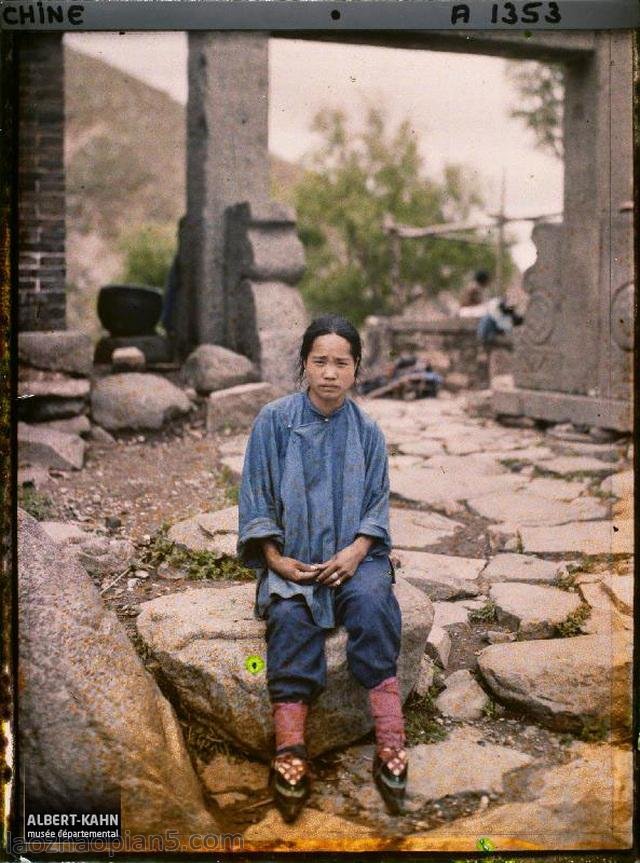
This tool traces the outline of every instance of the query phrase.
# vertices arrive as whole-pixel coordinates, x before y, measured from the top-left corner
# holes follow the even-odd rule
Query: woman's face
[[[329,334],[317,337],[314,341],[304,366],[311,396],[321,406],[329,408],[340,406],[355,380],[355,362],[351,352],[351,345],[346,339],[335,334]]]

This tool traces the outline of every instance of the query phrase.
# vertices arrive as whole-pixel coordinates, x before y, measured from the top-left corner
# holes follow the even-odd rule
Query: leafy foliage
[[[512,109],[510,115],[515,118],[521,119],[533,133],[537,147],[552,153],[559,158],[563,158],[563,136],[562,132],[564,96],[564,74],[562,66],[554,64],[547,65],[534,62],[514,62],[507,65],[507,76],[515,86],[520,100],[519,107]]]
[[[354,134],[348,127],[346,115],[340,110],[323,110],[316,115],[312,129],[322,136],[323,142],[295,190],[299,234],[306,249],[307,270],[300,289],[311,312],[333,311],[345,315],[358,325],[368,314],[387,314],[392,311],[391,280],[392,259],[390,242],[383,229],[385,217],[391,216],[397,223],[421,226],[468,219],[484,203],[475,183],[459,165],[447,165],[442,183],[425,177],[415,136],[408,119],[391,132],[381,111],[370,109],[363,129]],[[403,242],[399,275],[403,284],[422,286],[431,297],[443,289],[458,291],[474,269],[495,270],[495,249],[489,246],[430,238]],[[506,254],[505,273],[507,279],[514,265]]]
[[[255,579],[255,574],[234,558],[216,555],[216,553],[204,550],[200,551],[193,550],[177,545],[168,538],[166,525],[154,535],[150,544],[141,557],[140,564],[141,568],[150,568],[157,569],[161,564],[166,563],[173,569],[184,571],[186,577],[195,580],[209,579],[214,580],[230,580],[251,581]]]
[[[164,285],[175,253],[177,241],[174,228],[164,225],[148,223],[122,236],[119,246],[125,256],[124,270],[122,276],[124,282],[159,287]]]

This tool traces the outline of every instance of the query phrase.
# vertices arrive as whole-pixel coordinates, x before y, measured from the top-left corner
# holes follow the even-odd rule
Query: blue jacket
[[[311,402],[306,392],[299,392],[274,401],[261,410],[254,423],[246,451],[239,500],[239,534],[237,550],[241,560],[258,571],[256,615],[263,616],[271,594],[282,596],[303,595],[317,624],[329,629],[335,625],[332,588],[319,584],[296,584],[267,569],[257,538],[273,537],[284,555],[309,563],[322,563],[355,540],[358,533],[374,537],[376,541],[369,551],[368,558],[380,558],[381,565],[387,567],[391,543],[389,532],[389,486],[386,444],[380,428],[349,397],[330,417],[325,417]]]

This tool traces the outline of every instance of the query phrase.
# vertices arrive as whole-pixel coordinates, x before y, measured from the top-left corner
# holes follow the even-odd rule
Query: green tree
[[[123,282],[160,287],[164,286],[176,249],[177,242],[175,226],[147,223],[122,236],[119,242],[119,247],[125,256],[122,277]]]
[[[518,107],[511,109],[510,116],[521,119],[532,132],[538,147],[554,154],[559,158],[563,158],[563,137],[562,133],[564,97],[564,73],[562,65],[516,61],[507,64],[507,77],[515,87],[519,100]]]
[[[442,183],[425,177],[414,132],[408,120],[388,132],[382,111],[369,110],[363,129],[354,134],[348,127],[346,115],[338,110],[323,110],[314,119],[313,130],[321,134],[323,141],[294,192],[299,232],[306,251],[307,269],[300,288],[308,308],[314,313],[331,310],[346,315],[358,325],[368,314],[387,314],[392,311],[391,280],[392,258],[389,238],[383,231],[385,217],[390,216],[398,223],[421,226],[467,219],[483,202],[475,184],[460,166],[448,165]],[[431,297],[443,289],[458,291],[473,270],[483,268],[495,272],[495,250],[490,246],[429,238],[402,242],[400,279],[404,285],[421,285]],[[507,253],[505,269],[507,276],[511,270],[511,261]]]

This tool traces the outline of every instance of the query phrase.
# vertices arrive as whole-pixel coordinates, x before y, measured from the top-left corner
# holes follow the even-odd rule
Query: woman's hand
[[[321,565],[317,564],[307,564],[292,558],[282,556],[272,564],[269,564],[269,568],[285,579],[298,583],[306,584],[307,583],[315,582],[317,573],[321,569]]]
[[[261,541],[262,548],[266,563],[269,569],[286,579],[298,583],[307,583],[315,581],[316,575],[321,568],[321,564],[307,564],[296,559],[283,556],[277,543],[272,538],[266,538]]]
[[[352,577],[361,562],[368,552],[374,540],[370,537],[358,536],[354,542],[337,553],[328,561],[320,565],[321,571],[317,576],[316,581],[327,586],[338,587],[346,580]]]

